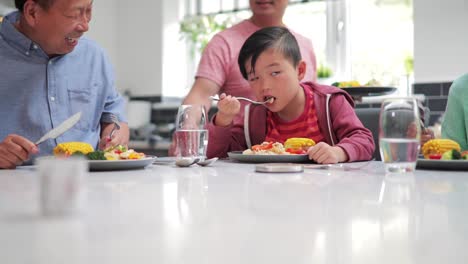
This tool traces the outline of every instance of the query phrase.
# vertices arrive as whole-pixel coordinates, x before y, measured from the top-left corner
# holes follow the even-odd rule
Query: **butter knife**
[[[49,131],[37,141],[34,143],[37,145],[49,139],[54,139],[56,138],[68,130],[72,127],[80,120],[81,116],[81,112],[78,112],[60,124],[60,125],[53,129]]]

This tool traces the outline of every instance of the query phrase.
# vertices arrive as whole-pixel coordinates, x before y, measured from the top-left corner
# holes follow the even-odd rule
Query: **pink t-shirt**
[[[246,39],[252,34],[261,28],[254,24],[249,20],[245,20],[215,35],[208,44],[204,50],[198,69],[196,76],[208,79],[214,81],[217,85],[221,87],[220,93],[225,93],[230,95],[247,97],[255,100],[253,92],[250,88],[248,83],[242,76],[237,63],[239,52]],[[312,44],[310,40],[303,36],[291,31],[296,38],[300,47],[302,59],[306,62],[307,67],[305,76],[302,81],[316,81],[316,60]]]

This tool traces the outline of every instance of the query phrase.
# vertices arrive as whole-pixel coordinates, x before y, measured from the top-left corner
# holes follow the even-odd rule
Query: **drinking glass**
[[[421,130],[419,113],[416,99],[411,97],[403,98],[391,98],[383,101],[381,108],[379,122],[379,135],[380,153],[382,160],[385,164],[385,172],[410,172],[415,170],[416,163],[419,151]]]
[[[181,105],[178,109],[175,134],[176,142],[176,156],[179,158],[197,158],[201,161],[205,160],[208,141],[208,131],[206,128],[207,118],[204,107],[203,105]]]

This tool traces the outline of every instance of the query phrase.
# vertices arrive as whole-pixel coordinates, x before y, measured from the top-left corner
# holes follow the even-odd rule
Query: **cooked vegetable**
[[[261,144],[252,146],[252,150],[255,151],[264,150],[268,150],[273,148],[273,142],[264,142]]]
[[[90,144],[83,142],[66,142],[58,144],[53,151],[55,156],[70,156],[77,152],[80,152],[85,155],[89,153],[90,152],[94,151],[94,149]]]
[[[285,151],[292,154],[305,154],[308,152],[304,151],[306,150],[300,149],[287,148]]]
[[[87,154],[86,157],[90,160],[106,160],[106,157],[104,155],[104,151],[101,151],[97,150],[99,151],[94,151]]]
[[[438,160],[440,160],[442,156],[441,154],[430,154],[429,157],[429,159]]]
[[[305,151],[310,147],[315,145],[316,144],[314,140],[307,138],[290,138],[285,141],[284,145],[286,149],[305,150]]]
[[[433,139],[428,141],[423,145],[422,149],[422,153],[426,159],[429,159],[429,155],[434,154],[442,154],[450,150],[457,150],[458,152],[461,150],[460,145],[456,142],[452,140],[448,139]]]
[[[444,160],[457,160],[461,159],[461,155],[459,151],[453,149],[448,151],[447,151],[443,153],[441,159]]]
[[[461,159],[468,160],[468,150],[466,150],[462,152],[461,155]]]
[[[352,87],[360,87],[361,85],[358,81],[354,80],[350,81],[348,81],[336,82],[331,85],[339,88]]]

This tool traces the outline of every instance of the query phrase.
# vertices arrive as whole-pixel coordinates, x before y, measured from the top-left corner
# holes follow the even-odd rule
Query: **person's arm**
[[[28,160],[29,160],[31,154],[37,154],[39,151],[37,147],[34,143],[19,135],[11,134],[6,137],[0,144],[0,169],[13,169],[17,166]]]
[[[209,97],[218,93],[220,88],[215,82],[208,79],[207,78],[197,77],[191,89],[181,104],[187,105],[192,104],[199,104],[204,105],[207,115],[212,105],[212,101]],[[176,156],[176,145],[175,138],[173,135],[172,141],[169,147],[168,152],[168,156]]]
[[[349,162],[363,160],[371,160],[374,152],[375,146],[371,131],[363,126],[362,123],[357,116],[353,107],[345,98],[344,95],[333,95],[330,100],[330,109],[332,121],[332,129],[334,133],[339,141],[335,146],[340,147],[344,150],[348,157],[347,161]]]
[[[464,84],[463,82],[455,81],[451,86],[446,109],[443,120],[442,125],[442,138],[446,138],[451,139],[459,143],[462,149],[468,148],[467,135],[467,129],[466,116],[468,109],[464,106],[466,103],[466,99],[463,93],[468,87],[468,81]]]
[[[211,107],[212,101],[209,97],[216,94],[220,91],[220,87],[214,82],[206,78],[198,77],[195,81],[191,89],[188,94],[183,101],[183,104],[201,104],[205,106],[206,114]]]

